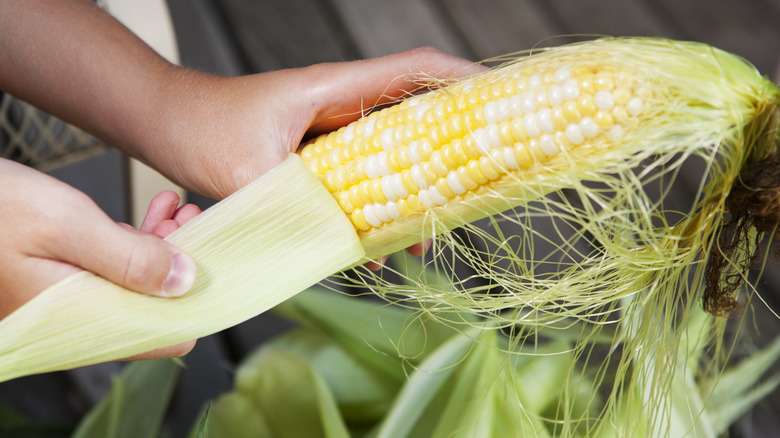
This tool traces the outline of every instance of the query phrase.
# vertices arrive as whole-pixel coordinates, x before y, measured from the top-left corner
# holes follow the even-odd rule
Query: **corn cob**
[[[695,263],[699,248],[708,248],[724,210],[725,194],[743,166],[775,153],[778,90],[742,60],[704,45],[649,39],[603,40],[548,50],[475,77],[372,113],[354,123],[308,143],[282,166],[171,235],[168,239],[195,257],[200,271],[194,290],[180,299],[165,301],[132,293],[86,273],[52,287],[0,323],[0,379],[114,359],[214,333],[264,311],[327,275],[320,269],[301,278],[300,260],[325,260],[330,242],[344,241],[326,268],[332,273],[394,251],[446,230],[533,200],[558,189],[627,172],[643,162],[656,158],[665,163],[673,153],[725,158],[723,166],[713,165],[701,202],[682,224],[657,230],[627,214],[614,232],[604,226],[603,241],[614,240],[608,256],[598,255],[599,268],[562,284],[556,299],[576,296],[578,290],[615,279],[628,288],[648,280],[637,273],[667,271],[671,260]],[[281,206],[304,203],[286,184],[300,184],[305,181],[326,220],[290,223],[300,212],[273,220]],[[289,228],[288,236],[263,252],[268,236]],[[649,252],[636,250],[639,241],[665,260],[647,262]],[[324,242],[317,226],[337,229]],[[249,220],[264,221],[270,229],[254,229]],[[694,248],[690,255],[679,256],[680,248]],[[615,260],[627,267],[625,271],[611,267]],[[273,288],[273,298],[262,299],[268,287]],[[280,287],[288,277],[296,280],[288,287]],[[77,328],[68,322],[75,317],[81,322]],[[307,233],[299,237],[297,227],[305,227]],[[86,308],[94,294],[95,308]],[[34,323],[44,315],[52,321]],[[251,211],[240,205],[253,201]],[[177,308],[175,320],[166,317]],[[285,242],[296,244],[289,252]]]

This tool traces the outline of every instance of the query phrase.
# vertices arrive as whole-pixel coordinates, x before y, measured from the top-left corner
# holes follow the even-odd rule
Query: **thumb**
[[[127,228],[107,219],[90,230],[84,232],[84,236],[78,237],[74,235],[80,242],[94,242],[87,248],[83,245],[70,245],[71,250],[77,251],[70,259],[84,269],[88,270],[132,291],[163,297],[178,297],[190,290],[194,283],[196,275],[196,265],[191,257],[168,242],[154,235]]]

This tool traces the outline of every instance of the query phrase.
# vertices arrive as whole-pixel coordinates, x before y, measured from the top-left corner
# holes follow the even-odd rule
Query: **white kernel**
[[[443,205],[448,202],[448,198],[442,195],[438,190],[436,186],[431,186],[428,190],[429,195],[432,201],[437,205]]]
[[[423,119],[424,115],[431,107],[430,103],[426,101],[419,104],[415,110],[414,115],[414,120],[417,122],[421,122]]]
[[[367,120],[363,127],[363,137],[370,137],[374,132],[374,128],[376,120],[375,118],[372,118]]]
[[[364,206],[362,211],[365,219],[367,223],[373,227],[380,227],[383,223],[375,216],[374,211],[373,204],[369,204]]]
[[[578,83],[576,79],[570,78],[563,83],[562,88],[562,95],[563,99],[567,101],[576,99],[579,95],[579,87]]]
[[[515,95],[510,98],[510,117],[513,118],[519,117],[524,114],[521,96]]]
[[[579,127],[582,134],[585,138],[592,138],[597,136],[600,131],[599,127],[592,118],[588,117],[583,117],[579,123]]]
[[[611,141],[615,141],[619,139],[622,135],[624,130],[622,126],[618,124],[614,125],[614,127],[613,125],[607,133],[607,138],[611,140]]]
[[[393,191],[397,198],[401,199],[405,198],[410,194],[403,184],[403,179],[400,173],[397,173],[389,176],[391,184],[390,185],[392,191]]]
[[[377,203],[373,204],[373,212],[377,219],[383,223],[390,222],[391,218],[387,211],[385,205]]]
[[[392,174],[392,172],[387,161],[387,151],[380,151],[376,156],[376,160],[377,170],[380,176],[384,176]]]
[[[391,219],[395,220],[399,220],[403,217],[396,203],[394,202],[389,202],[385,204],[385,208],[387,212]]]
[[[641,112],[643,105],[642,99],[638,97],[634,97],[634,98],[630,100],[626,106],[627,112],[632,116],[637,116]]]
[[[513,148],[508,146],[502,148],[501,151],[507,166],[511,170],[516,170],[520,167],[516,160]]]
[[[544,134],[539,138],[539,142],[540,148],[545,155],[549,156],[553,156],[559,153],[560,151],[555,142],[552,136],[548,134]]]
[[[562,87],[556,84],[552,84],[548,90],[548,101],[550,106],[555,106],[559,105],[563,102],[562,91]]]
[[[522,109],[525,114],[529,114],[535,112],[536,107],[535,104],[534,93],[530,91],[526,91],[521,97],[521,101]]]
[[[427,189],[425,190],[421,190],[418,194],[418,199],[421,205],[425,208],[431,208],[436,206],[436,205],[432,199],[428,190]]]
[[[343,142],[346,146],[347,145],[354,139],[354,125],[350,123],[345,129],[343,133]]]
[[[373,154],[366,157],[365,164],[366,175],[367,175],[369,179],[373,179],[380,176],[377,163],[377,155]]]
[[[533,89],[538,87],[541,86],[542,82],[542,78],[540,73],[534,73],[529,77],[528,81],[528,85],[530,89]]]
[[[560,66],[556,71],[554,75],[554,80],[558,83],[562,83],[566,81],[566,80],[570,78],[570,71],[568,67],[566,66]]]
[[[538,137],[541,133],[536,121],[536,118],[534,114],[527,114],[523,119],[523,126],[527,135],[532,138]]]
[[[484,118],[487,123],[494,123],[498,121],[498,112],[497,103],[493,101],[490,101],[485,104],[483,108],[483,112]]]
[[[419,154],[419,143],[415,140],[410,143],[407,148],[407,153],[410,160],[413,164],[420,164],[422,161]]]
[[[546,107],[548,104],[547,93],[544,91],[538,91],[534,96],[535,104],[537,108],[540,107]]]
[[[474,140],[476,149],[482,154],[489,154],[490,146],[488,142],[486,133],[483,128],[478,128],[472,132],[472,136]]]
[[[497,103],[497,117],[498,121],[508,120],[511,116],[511,104],[510,100],[506,98],[501,98]]]
[[[427,188],[428,184],[426,180],[423,175],[422,168],[418,165],[414,165],[410,168],[410,172],[412,180],[417,187],[422,190]]]
[[[544,108],[537,112],[536,117],[537,124],[539,129],[544,133],[552,133],[555,129],[551,119],[551,115],[552,111],[550,108]]]
[[[398,199],[395,192],[391,186],[391,176],[385,176],[380,179],[380,186],[383,193],[386,198],[390,201],[394,201]]]
[[[614,98],[611,92],[605,91],[598,91],[594,97],[595,103],[598,108],[603,111],[611,111],[614,106]]]
[[[386,151],[392,150],[394,147],[394,143],[393,128],[387,128],[383,130],[380,136],[380,140],[383,150]]]
[[[572,144],[577,145],[582,144],[585,140],[582,134],[578,125],[574,123],[572,123],[567,126],[565,130],[565,134],[567,138]]]
[[[446,180],[448,185],[453,192],[459,195],[464,193],[467,191],[460,181],[457,173],[454,169],[447,174]]]
[[[484,129],[485,134],[485,138],[490,149],[501,146],[501,140],[500,131],[498,125],[494,124],[486,125]]]

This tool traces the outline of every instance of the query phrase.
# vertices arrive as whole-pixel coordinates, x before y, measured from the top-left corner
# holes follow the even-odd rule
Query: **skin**
[[[147,164],[190,191],[221,200],[268,171],[297,149],[305,138],[341,127],[373,106],[418,90],[420,81],[429,78],[452,78],[477,72],[478,66],[427,47],[374,59],[327,64],[239,77],[219,77],[171,65],[89,0],[0,0],[0,88],[88,131]],[[195,267],[190,257],[161,239],[196,214],[193,206],[178,207],[168,191],[153,200],[140,232],[110,220],[86,195],[54,179],[7,160],[0,160],[1,213],[0,219],[0,319],[44,289],[80,269],[89,270],[131,290],[159,296],[177,296],[187,292],[195,279]],[[151,353],[148,357],[183,354],[193,346],[189,344]],[[425,243],[409,249],[415,255],[425,251]]]

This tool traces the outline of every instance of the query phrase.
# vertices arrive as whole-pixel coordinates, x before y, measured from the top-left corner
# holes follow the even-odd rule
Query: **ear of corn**
[[[679,285],[666,274],[685,278],[689,271],[675,271],[677,264],[691,270],[709,249],[724,209],[724,197],[743,165],[774,153],[778,90],[740,59],[704,45],[649,39],[604,40],[547,50],[435,92],[417,96],[373,114],[303,147],[300,155],[175,233],[169,239],[197,259],[200,274],[194,291],[178,300],[162,300],[131,293],[83,272],[52,287],[0,323],[0,380],[119,358],[213,333],[249,318],[333,273],[475,220],[540,198],[560,188],[575,187],[583,199],[599,207],[572,212],[572,219],[605,247],[552,281],[537,281],[531,269],[512,276],[484,266],[492,281],[507,287],[545,292],[539,314],[560,319],[558,300],[574,300],[564,316],[617,303],[652,283],[654,294]],[[682,223],[658,226],[656,206],[638,195],[641,183],[632,171],[642,163],[657,162],[657,169],[671,162],[674,154],[704,156],[709,172],[694,210]],[[448,309],[453,307],[492,314],[535,304],[516,292],[500,299],[502,308],[479,307],[472,295],[426,297]],[[587,188],[583,181],[609,182],[615,196]],[[513,262],[525,270],[526,262]],[[666,305],[677,295],[669,293]]]

